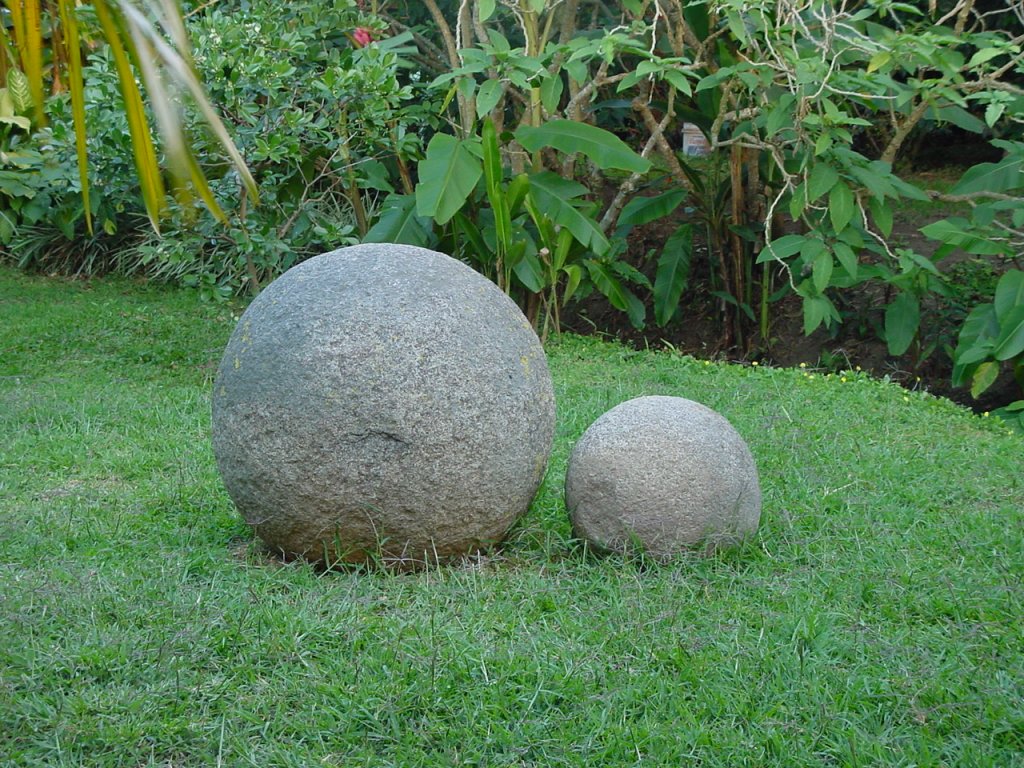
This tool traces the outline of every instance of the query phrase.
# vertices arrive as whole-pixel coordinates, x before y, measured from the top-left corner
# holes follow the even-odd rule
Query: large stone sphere
[[[723,416],[700,404],[680,397],[651,396],[633,399],[616,406],[595,421],[576,444],[569,459],[565,487],[566,502],[576,535],[599,551],[638,550],[658,560],[702,546],[706,553],[738,542],[757,531],[761,505],[761,494],[756,467],[746,443]]]
[[[405,245],[369,244],[340,249],[302,262],[269,285],[245,311],[227,345],[214,385],[212,436],[216,460],[226,488],[242,515],[272,549],[314,560],[361,562],[371,558],[411,566],[472,553],[496,544],[526,510],[543,479],[553,437],[555,398],[544,352],[533,329],[513,301],[483,276],[444,254]]]

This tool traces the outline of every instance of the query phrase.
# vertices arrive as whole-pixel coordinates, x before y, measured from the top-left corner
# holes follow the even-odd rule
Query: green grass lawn
[[[209,392],[216,363],[234,323],[231,307],[200,303],[192,293],[162,291],[125,282],[60,283],[0,269],[0,764],[7,766],[761,766],[1024,766],[1024,441],[998,424],[940,400],[865,377],[716,364],[569,337],[551,343],[549,353],[558,399],[558,429],[548,477],[532,508],[500,552],[469,564],[407,575],[372,571],[318,572],[302,563],[282,564],[264,554],[236,513],[218,479],[208,439]],[[641,393],[694,398],[722,412],[747,439],[760,469],[765,501],[760,534],[748,547],[710,559],[683,557],[666,564],[588,556],[572,541],[560,491],[572,442],[607,408]]]

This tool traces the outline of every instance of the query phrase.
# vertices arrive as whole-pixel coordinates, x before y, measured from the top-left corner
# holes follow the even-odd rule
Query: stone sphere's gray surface
[[[703,545],[707,552],[735,543],[756,531],[760,517],[761,495],[756,467],[746,443],[723,416],[700,404],[680,397],[651,396],[626,401],[602,415],[585,432],[570,455],[565,486],[566,502],[576,535],[602,552],[637,548],[658,559]]]
[[[554,396],[545,354],[535,333],[516,305],[486,278],[446,255],[411,246],[373,244],[340,249],[299,264],[266,288],[245,311],[227,346],[214,384],[212,438],[217,463],[227,490],[247,522],[274,549],[319,560],[360,562],[373,555],[410,565],[474,552],[498,542],[527,508],[542,481],[551,448],[554,422]]]

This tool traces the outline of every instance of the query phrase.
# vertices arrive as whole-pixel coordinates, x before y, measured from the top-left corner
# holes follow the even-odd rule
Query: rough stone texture
[[[554,423],[554,396],[545,354],[533,329],[515,304],[483,276],[446,255],[411,246],[373,244],[340,249],[297,265],[265,289],[243,314],[227,346],[214,384],[212,433],[215,456],[227,490],[247,522],[274,549],[316,560],[359,562],[374,556],[411,565],[474,552],[498,542],[527,508],[541,483],[550,453]]]
[[[700,404],[680,397],[641,397],[620,404],[597,419],[578,441],[569,459],[565,484],[566,502],[576,535],[601,551],[621,551],[636,548],[655,558],[665,558],[702,544],[707,552],[736,543],[757,530],[761,505],[761,494],[756,467],[746,443],[724,417]]]

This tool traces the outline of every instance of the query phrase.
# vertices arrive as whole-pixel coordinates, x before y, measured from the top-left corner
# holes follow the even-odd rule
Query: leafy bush
[[[92,206],[108,237],[119,236],[116,262],[96,263],[96,271],[114,267],[201,286],[219,295],[259,286],[304,257],[353,242],[366,224],[376,190],[392,190],[390,179],[401,177],[399,164],[418,151],[419,135],[407,128],[417,115],[405,106],[412,91],[397,80],[406,37],[360,48],[352,32],[371,25],[353,1],[279,3],[258,0],[244,3],[220,3],[189,18],[189,29],[196,66],[261,188],[261,205],[250,205],[228,163],[204,167],[219,205],[233,214],[227,227],[187,206],[172,204],[161,238],[147,233],[133,167],[125,117],[121,111],[114,67],[102,49],[90,54],[86,75],[87,112],[91,120],[90,151],[94,181]],[[52,130],[37,137],[40,150],[62,173],[45,189],[59,201],[34,229],[23,231],[19,250],[41,266],[56,252],[71,252],[86,242],[77,187],[69,109],[62,96],[51,105]],[[217,157],[215,140],[203,132],[198,114],[189,114],[196,154],[200,159]]]
[[[969,315],[962,328],[954,358],[953,383],[957,386],[970,385],[972,397],[977,398],[996,382],[1004,363],[1009,365],[1020,387],[1024,392],[1024,270],[1009,270],[999,279],[992,302],[979,304]],[[1024,429],[1024,399],[1009,404],[1000,415]]]

